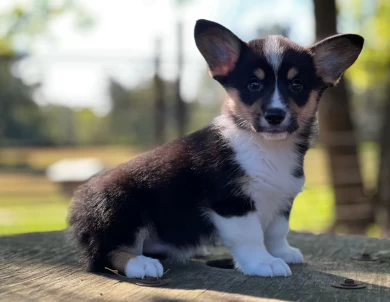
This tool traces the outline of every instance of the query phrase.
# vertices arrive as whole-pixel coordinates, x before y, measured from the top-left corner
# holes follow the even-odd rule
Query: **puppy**
[[[303,263],[303,255],[298,249],[290,246],[286,238],[289,228],[289,216],[294,198],[302,189],[304,182],[303,160],[317,129],[317,110],[320,98],[324,90],[335,85],[346,69],[352,65],[362,50],[364,38],[353,34],[334,35],[307,48],[298,45],[283,36],[270,36],[245,43],[223,26],[207,20],[198,20],[195,27],[195,43],[208,64],[211,76],[227,90],[228,98],[223,105],[222,114],[205,128],[157,148],[115,168],[99,174],[80,187],[75,194],[69,220],[72,231],[84,254],[84,263],[88,271],[102,271],[106,265],[130,277],[162,277],[163,269],[160,261],[144,255],[163,253],[179,259],[187,259],[199,251],[199,247],[218,239],[231,251],[237,268],[246,274],[266,277],[292,275],[288,263]]]

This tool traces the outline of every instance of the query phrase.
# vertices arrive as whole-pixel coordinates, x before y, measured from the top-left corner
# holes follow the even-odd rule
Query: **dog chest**
[[[286,209],[299,192],[301,192],[305,179],[294,176],[293,172],[299,163],[298,153],[294,150],[295,144],[293,138],[282,142],[269,141],[265,141],[260,137],[231,125],[226,121],[224,121],[224,126],[221,131],[222,135],[226,138],[234,152],[234,158],[246,175],[239,180],[243,193],[249,196],[253,201],[261,219],[263,225],[269,223],[276,213]]]

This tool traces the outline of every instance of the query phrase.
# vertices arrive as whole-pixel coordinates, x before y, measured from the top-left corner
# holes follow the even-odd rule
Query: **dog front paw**
[[[250,275],[266,277],[273,277],[282,276],[286,277],[292,274],[291,270],[284,260],[278,258],[274,258],[266,262],[260,262],[248,264],[239,267],[245,274]]]
[[[163,274],[163,268],[159,260],[148,257],[142,256],[136,256],[136,257],[128,261],[125,270],[125,275],[129,278],[135,278],[154,277],[161,277]]]
[[[286,247],[285,247],[269,251],[270,252],[272,256],[283,259],[286,263],[294,264],[299,263],[303,263],[304,259],[303,255],[299,249],[288,246]]]

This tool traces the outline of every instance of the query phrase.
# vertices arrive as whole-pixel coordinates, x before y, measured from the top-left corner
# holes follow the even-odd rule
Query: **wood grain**
[[[306,258],[305,265],[292,265],[293,276],[288,278],[272,278],[250,277],[234,270],[208,267],[204,262],[208,259],[226,258],[226,251],[220,248],[215,250],[211,257],[195,259],[186,264],[174,264],[163,261],[164,268],[169,270],[163,277],[169,283],[161,288],[142,287],[135,285],[136,281],[111,274],[96,275],[83,272],[78,265],[76,249],[68,240],[65,232],[51,232],[20,235],[0,238],[0,301],[213,301],[370,301],[390,301],[390,241],[353,236],[319,235],[296,233],[290,234],[290,242],[302,250]],[[354,290],[335,289],[330,285],[345,278],[351,278],[367,284],[366,289]],[[380,260],[375,262],[358,262],[350,259],[352,255],[367,252],[380,256]]]

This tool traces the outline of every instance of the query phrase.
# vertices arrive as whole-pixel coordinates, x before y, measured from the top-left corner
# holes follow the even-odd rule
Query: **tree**
[[[336,204],[336,220],[332,229],[345,228],[351,233],[364,233],[369,224],[374,221],[373,208],[369,200],[365,195],[358,154],[357,141],[351,116],[351,111],[350,100],[345,81],[343,79],[336,87],[325,92],[320,105],[319,116],[321,138],[328,155],[330,167],[331,178],[335,196]],[[316,23],[316,39],[320,40],[329,36],[337,33],[336,22],[337,16],[335,0],[314,0],[315,15]]]
[[[108,124],[108,116],[99,116],[95,114],[92,110],[88,108],[84,108],[73,113],[73,120],[74,126],[77,131],[74,131],[75,143],[78,145],[103,145],[108,143],[110,139]]]
[[[382,225],[383,231],[383,236],[390,239],[390,98],[387,101],[387,107],[384,116],[384,124],[382,130],[382,134],[380,144],[381,148],[380,149],[379,171],[378,180],[378,200],[380,205],[385,209],[386,215],[385,220]]]
[[[109,122],[111,142],[117,144],[130,144],[150,147],[156,143],[155,138],[155,117],[152,113],[155,111],[154,92],[155,88],[154,81],[148,81],[137,87],[127,88],[115,80],[111,79],[109,88],[112,105],[112,109],[108,116]],[[165,87],[163,93],[160,97],[165,100],[164,110],[161,114],[165,116],[166,139],[170,139],[175,136],[175,126],[167,122],[174,120],[174,103],[175,83],[161,80],[161,85]]]
[[[39,107],[34,101],[32,96],[35,88],[39,87],[39,82],[31,86],[26,85],[20,78],[16,77],[11,72],[11,66],[21,58],[20,54],[27,54],[30,50],[36,37],[45,33],[49,22],[58,16],[66,12],[74,13],[76,26],[85,27],[92,23],[80,6],[76,6],[72,1],[68,0],[60,1],[36,0],[29,3],[32,5],[24,5],[19,2],[0,13],[0,24],[2,29],[0,35],[0,141],[2,144],[19,143],[33,145],[49,143],[48,136],[44,134],[43,126],[45,123],[43,114]],[[18,45],[17,41],[25,41],[23,46]],[[56,123],[50,126],[55,127]]]
[[[45,136],[50,140],[50,144],[61,146],[68,146],[75,145],[75,125],[74,120],[75,116],[73,110],[67,107],[58,105],[48,105],[40,109],[43,116],[44,117],[42,122],[43,126],[41,127],[44,132]]]
[[[166,107],[164,95],[164,88],[163,82],[160,75],[161,63],[161,41],[158,37],[155,42],[154,73],[153,79],[154,85],[154,124],[155,128],[154,132],[155,136],[154,140],[156,145],[161,145],[165,142],[166,132],[166,126],[165,109]]]
[[[175,108],[177,125],[178,132],[178,136],[183,136],[187,131],[188,122],[189,118],[189,112],[187,104],[184,101],[181,95],[181,82],[183,70],[183,61],[184,57],[183,42],[183,23],[181,19],[182,18],[183,10],[186,5],[191,0],[175,0],[175,3],[177,11],[177,22],[176,26],[177,30],[176,32],[177,38],[177,63],[178,73],[175,86],[176,95],[175,96],[176,104]]]
[[[37,104],[31,100],[31,93],[33,88],[25,85],[20,79],[13,76],[10,72],[10,67],[13,63],[15,57],[4,55],[0,57],[0,145],[7,145],[33,144],[38,145],[48,143],[47,138],[42,132],[42,115]]]
[[[33,44],[35,38],[46,33],[48,24],[57,17],[66,13],[70,13],[73,17],[75,26],[82,29],[87,28],[94,23],[91,18],[80,5],[71,0],[49,1],[51,0],[32,0],[30,5],[23,5],[23,2],[17,2],[12,6],[0,13],[0,24],[2,28],[0,39],[0,54],[4,55],[13,55],[18,51],[28,52]],[[21,40],[25,41],[22,49],[16,49],[17,40]]]
[[[376,207],[378,221],[383,231],[384,237],[390,237],[390,134],[390,41],[390,29],[388,25],[388,17],[390,14],[390,2],[386,0],[381,0],[369,2],[362,0],[350,0],[348,1],[339,1],[345,18],[353,18],[355,27],[363,36],[367,38],[364,50],[359,59],[352,68],[353,72],[349,73],[349,77],[355,89],[359,91],[363,96],[366,95],[367,103],[362,112],[367,115],[370,111],[374,114],[368,114],[372,117],[366,123],[373,127],[372,132],[369,133],[371,140],[379,144],[379,148],[378,174],[376,187],[371,188],[377,192],[373,197]],[[360,101],[365,98],[360,97]]]

